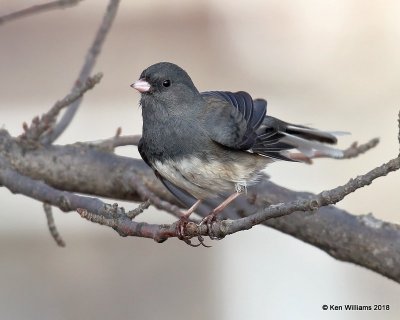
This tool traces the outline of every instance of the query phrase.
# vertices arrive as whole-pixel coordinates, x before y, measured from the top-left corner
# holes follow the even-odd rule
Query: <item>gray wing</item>
[[[207,104],[205,115],[204,124],[208,133],[212,140],[232,149],[247,150],[251,148],[255,142],[257,137],[257,130],[265,119],[267,102],[261,99],[253,100],[249,94],[245,92],[235,92],[237,93],[218,91],[210,91],[201,93]]]
[[[206,115],[206,128],[211,138],[214,141],[233,149],[246,150],[275,159],[290,161],[297,161],[290,158],[289,150],[296,149],[307,156],[311,156],[316,153],[330,157],[335,157],[339,158],[343,154],[341,150],[327,146],[327,144],[334,144],[338,141],[334,133],[324,131],[300,125],[291,124],[270,116],[266,115],[267,102],[262,99],[257,99],[253,100],[249,94],[245,92],[238,92],[213,91],[201,93],[207,102]]]
[[[156,170],[155,173],[156,175],[167,189],[181,202],[181,204],[188,208],[192,206],[197,200],[197,199],[190,194],[184,190],[178,187],[174,184],[160,175]]]

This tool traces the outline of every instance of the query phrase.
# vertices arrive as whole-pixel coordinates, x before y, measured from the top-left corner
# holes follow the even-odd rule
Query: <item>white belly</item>
[[[157,160],[154,164],[155,169],[165,178],[177,186],[185,190],[198,199],[212,198],[227,192],[232,193],[235,191],[241,191],[249,185],[255,183],[260,176],[259,171],[266,165],[265,160],[259,161],[254,156],[254,161],[247,161],[243,165],[243,161],[231,162],[222,162],[215,160],[202,160],[194,156],[189,158],[185,158],[178,161],[167,160],[163,162]]]

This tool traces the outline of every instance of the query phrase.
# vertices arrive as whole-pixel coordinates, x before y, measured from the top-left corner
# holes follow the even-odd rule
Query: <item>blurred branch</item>
[[[146,199],[150,201],[157,209],[163,210],[170,213],[179,218],[182,214],[181,209],[177,206],[169,202],[162,199],[153,192],[143,183],[138,179],[133,180],[133,178],[130,182],[130,183],[133,189],[136,190],[141,197],[142,199]]]
[[[146,209],[148,209],[151,204],[150,200],[146,200],[146,201],[142,203],[136,208],[126,213],[127,216],[131,219],[132,219],[136,218],[139,214],[143,213]]]
[[[399,151],[400,149],[400,130],[398,132],[398,137],[399,147]],[[400,128],[400,112],[399,110],[398,119],[398,127]],[[399,152],[399,157],[400,155],[400,150]]]
[[[29,16],[40,13],[49,11],[55,9],[63,9],[69,7],[73,7],[83,0],[59,0],[57,1],[53,1],[46,3],[29,7],[9,14],[0,17],[0,25],[11,21]]]
[[[379,142],[379,138],[376,138],[372,139],[368,142],[364,144],[358,145],[358,143],[354,142],[350,147],[344,150],[344,154],[342,158],[343,159],[349,159],[354,158],[368,151],[376,146]]]
[[[131,135],[121,136],[120,133],[120,129],[119,127],[115,136],[107,139],[95,141],[88,141],[83,143],[94,146],[96,146],[99,148],[106,150],[113,151],[115,148],[123,146],[137,146],[141,137],[141,135]]]
[[[379,142],[379,138],[374,138],[366,143],[360,145],[356,142],[352,143],[347,149],[343,150],[343,155],[340,157],[331,157],[333,156],[322,152],[317,152],[312,156],[309,157],[302,153],[290,153],[289,155],[291,159],[304,162],[308,164],[312,164],[312,159],[323,158],[332,158],[341,160],[342,159],[349,159],[357,157],[362,154],[368,151],[377,146]]]
[[[65,247],[65,243],[58,231],[56,226],[55,223],[54,219],[51,205],[47,203],[43,203],[43,208],[45,212],[47,221],[48,228],[51,235],[55,241],[57,245],[61,247]]]
[[[72,90],[73,91],[83,83],[89,76],[95,64],[103,44],[115,18],[120,0],[110,0],[97,33],[95,37],[94,41],[87,54],[83,66]],[[72,120],[82,101],[82,97],[70,105],[60,120],[56,125],[50,134],[46,136],[42,139],[42,143],[46,144],[50,144],[56,140],[60,136],[70,123]]]
[[[130,145],[137,146],[141,137],[140,135],[128,135],[126,136],[117,136],[111,139],[113,148],[114,148],[122,146],[126,146]]]
[[[61,110],[66,107],[73,103],[82,97],[84,93],[91,89],[97,84],[99,83],[102,77],[102,73],[99,73],[94,76],[86,79],[85,82],[75,87],[73,91],[61,100],[56,102],[51,109],[40,117],[35,117],[32,121],[30,127],[25,123],[23,124],[24,132],[20,137],[23,140],[34,143],[39,141],[41,137],[51,132],[53,124],[55,123],[58,115]]]

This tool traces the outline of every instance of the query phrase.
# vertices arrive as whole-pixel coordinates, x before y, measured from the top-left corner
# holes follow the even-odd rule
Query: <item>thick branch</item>
[[[141,201],[141,195],[134,189],[132,181],[138,181],[158,197],[170,203],[177,204],[176,200],[169,194],[146,165],[140,160],[121,157],[86,144],[78,144],[67,146],[51,146],[37,150],[24,151],[22,147],[3,130],[0,134],[0,152],[12,165],[12,170],[30,179],[43,180],[48,187],[118,199]],[[400,231],[398,226],[366,217],[359,218],[331,206],[322,208],[312,215],[305,213],[293,213],[282,218],[265,220],[265,224],[319,247],[336,258],[358,264],[376,271],[400,282]],[[218,222],[214,227],[216,232],[230,228],[234,231],[243,221],[251,227],[253,217],[246,217],[249,213],[261,210],[255,217],[260,221],[271,216],[279,216],[282,209],[290,207],[290,212],[299,209],[313,209],[317,205],[337,202],[340,198],[336,191],[352,192],[348,184],[318,196],[295,192],[279,187],[266,179],[254,188],[249,190],[247,197],[241,197],[225,211],[225,217],[232,219],[244,218],[244,220]],[[160,241],[176,235],[175,225],[153,225],[131,221],[121,210],[112,216],[108,210],[112,207],[92,198],[82,197],[67,201],[69,205],[64,207],[65,201],[57,202],[60,197],[51,202],[47,198],[41,201],[47,202],[64,209],[85,208],[80,214],[89,220],[111,226],[122,235],[131,235],[148,237]],[[357,178],[350,185],[368,184],[371,179],[383,174],[382,168],[377,168],[366,180]],[[215,203],[207,203],[199,208],[198,213],[204,217]],[[398,161],[394,160],[385,165],[383,169],[389,171],[398,167]],[[194,236],[198,234],[198,229],[190,223],[187,231]],[[290,201],[294,203],[284,205],[266,206],[270,204],[285,203]],[[303,202],[294,201],[299,198],[308,199]],[[38,199],[37,194],[28,196]],[[1,183],[10,188],[2,179]],[[98,221],[102,215],[104,221]],[[199,230],[204,235],[206,230]],[[86,199],[91,199],[89,204]]]
[[[23,175],[14,170],[10,169],[10,165],[6,159],[0,157],[0,185],[6,186],[11,192],[25,195],[27,196],[58,207],[64,211],[72,211],[77,210],[82,217],[93,222],[99,223],[114,228],[121,235],[125,236],[130,235],[141,237],[153,238],[155,240],[161,242],[174,235],[175,231],[174,227],[170,225],[159,225],[135,222],[131,220],[131,212],[127,215],[123,208],[119,208],[116,204],[112,205],[108,205],[96,198],[81,196],[72,193],[59,190],[52,187],[43,182]],[[140,207],[135,211],[144,211],[145,206]],[[158,237],[161,235],[165,236],[162,238]],[[134,211],[133,215],[138,213]]]

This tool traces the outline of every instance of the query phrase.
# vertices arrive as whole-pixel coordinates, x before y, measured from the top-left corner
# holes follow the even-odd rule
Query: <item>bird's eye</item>
[[[164,87],[169,87],[171,85],[171,81],[169,80],[164,80],[162,84]]]

